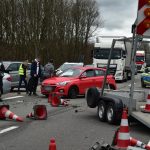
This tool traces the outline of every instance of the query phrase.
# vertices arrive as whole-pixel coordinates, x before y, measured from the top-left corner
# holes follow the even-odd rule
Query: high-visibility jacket
[[[22,63],[19,68],[19,75],[25,75],[24,68],[23,70]]]

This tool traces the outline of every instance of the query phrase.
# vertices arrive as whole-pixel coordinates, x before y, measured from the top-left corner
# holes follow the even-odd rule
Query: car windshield
[[[60,77],[76,77],[80,75],[82,71],[81,69],[75,68],[72,68],[68,69],[63,72],[58,76]]]
[[[110,51],[110,49],[104,48],[98,48],[94,49],[94,58],[99,59],[108,59]],[[112,59],[120,59],[121,57],[121,49],[117,48],[114,48],[112,52],[111,60]]]
[[[65,64],[65,63],[58,68],[58,69],[63,71],[69,68],[76,66],[84,66],[82,64],[76,63],[77,64],[74,63],[70,64],[72,63],[68,64]]]

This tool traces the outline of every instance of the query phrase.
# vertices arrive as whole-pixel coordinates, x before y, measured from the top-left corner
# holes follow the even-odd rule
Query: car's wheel
[[[111,101],[109,104],[108,102],[106,113],[106,119],[108,123],[113,124],[117,124],[118,123],[116,117],[115,110],[114,109],[114,105]]]
[[[72,86],[69,90],[68,95],[69,98],[73,99],[77,98],[78,92],[78,88],[74,86],[73,88]]]
[[[100,120],[101,121],[105,121],[106,119],[106,105],[104,101],[102,99],[98,104],[98,106],[97,113]]]
[[[141,87],[144,88],[147,86],[145,85],[143,80],[141,78]]]

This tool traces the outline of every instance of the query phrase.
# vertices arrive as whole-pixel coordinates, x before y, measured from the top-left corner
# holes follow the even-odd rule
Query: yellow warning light
[[[150,19],[149,21],[148,19],[144,21],[144,25],[146,29],[150,28]]]
[[[146,8],[144,11],[144,13],[146,17],[150,17],[150,8]]]
[[[146,0],[146,2],[149,6],[150,4],[150,0]]]

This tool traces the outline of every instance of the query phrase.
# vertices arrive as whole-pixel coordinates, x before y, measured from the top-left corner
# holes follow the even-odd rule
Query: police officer
[[[20,94],[20,89],[22,82],[23,81],[25,85],[26,93],[28,93],[27,84],[27,77],[26,79],[27,75],[26,72],[28,64],[28,60],[25,61],[20,65],[19,70],[19,76],[20,76],[18,90],[18,94]]]

